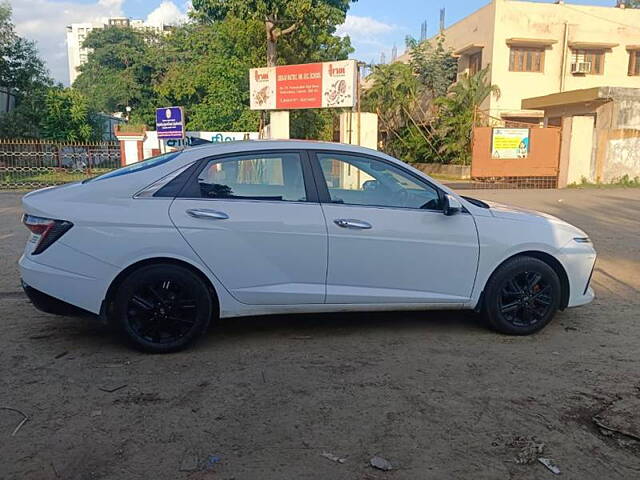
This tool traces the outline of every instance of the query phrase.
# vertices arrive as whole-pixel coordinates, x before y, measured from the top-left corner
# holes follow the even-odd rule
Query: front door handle
[[[214,210],[208,209],[189,209],[185,212],[190,216],[196,218],[201,219],[222,220],[230,218],[226,213]]]
[[[342,228],[359,229],[371,229],[372,225],[367,222],[355,219],[335,219],[334,222],[336,225]]]

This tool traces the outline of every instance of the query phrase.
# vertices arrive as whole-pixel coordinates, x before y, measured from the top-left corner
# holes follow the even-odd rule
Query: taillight
[[[45,218],[24,214],[23,217],[23,223],[34,235],[35,247],[31,253],[33,256],[41,253],[45,250],[57,240],[73,226],[72,222]]]

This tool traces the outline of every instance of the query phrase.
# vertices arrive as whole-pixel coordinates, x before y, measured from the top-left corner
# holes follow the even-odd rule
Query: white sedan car
[[[85,181],[32,192],[23,197],[24,223],[32,233],[20,262],[23,287],[35,306],[47,312],[63,314],[83,309],[113,322],[136,347],[157,353],[182,349],[204,333],[212,319],[252,315],[319,312],[450,309],[473,309],[483,312],[494,329],[509,334],[530,334],[543,328],[559,309],[587,304],[595,297],[589,283],[597,254],[585,232],[552,216],[462,197],[405,163],[376,151],[348,145],[300,141],[250,141],[204,146],[158,156]]]

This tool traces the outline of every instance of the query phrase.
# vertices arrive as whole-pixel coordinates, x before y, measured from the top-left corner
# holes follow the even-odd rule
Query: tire
[[[512,335],[527,335],[535,333],[545,327],[553,318],[559,307],[562,292],[559,278],[555,271],[547,264],[541,260],[533,257],[522,256],[510,259],[500,266],[493,274],[487,284],[484,297],[484,311],[485,317],[490,327],[499,332]]]
[[[156,264],[142,267],[129,274],[119,286],[114,297],[112,321],[133,346],[140,350],[153,353],[167,353],[181,350],[189,346],[206,331],[213,313],[214,301],[211,291],[203,279],[185,267],[172,264]]]

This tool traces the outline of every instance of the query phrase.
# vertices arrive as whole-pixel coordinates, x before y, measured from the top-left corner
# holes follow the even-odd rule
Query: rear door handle
[[[371,229],[372,225],[369,223],[361,220],[353,219],[335,219],[334,222],[336,225],[342,228],[357,229]]]
[[[188,209],[186,212],[189,216],[200,219],[221,220],[228,219],[230,216],[223,212],[209,209]]]

